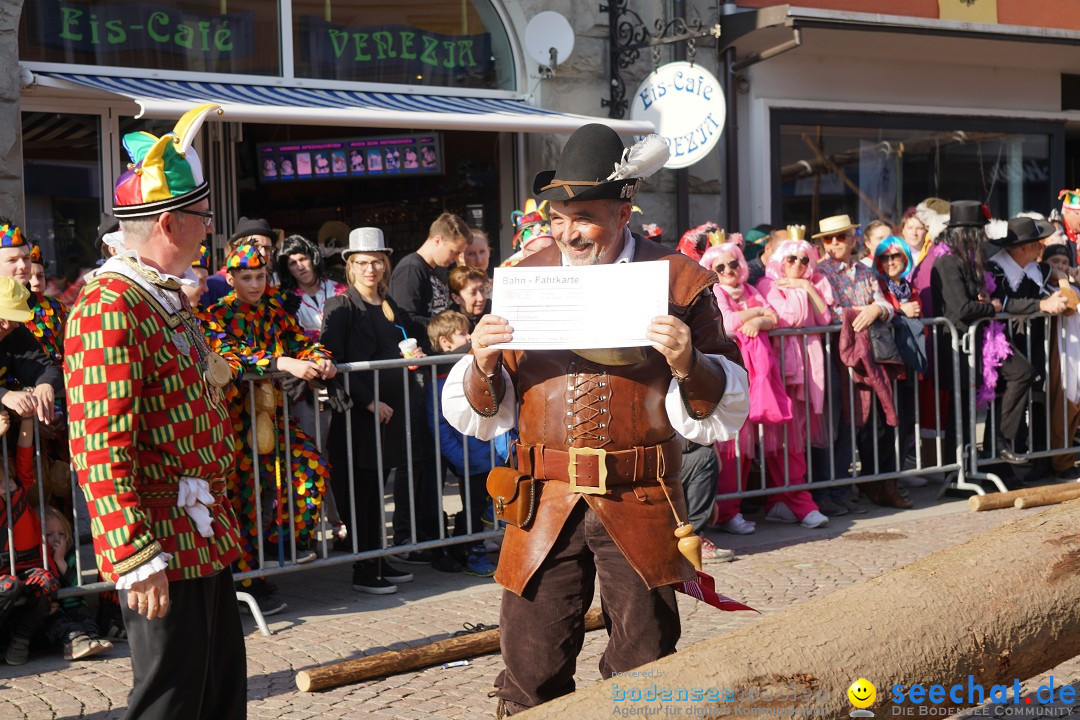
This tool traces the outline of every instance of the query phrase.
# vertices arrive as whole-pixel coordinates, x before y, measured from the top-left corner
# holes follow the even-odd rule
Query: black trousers
[[[1020,354],[1014,345],[1013,352],[1002,364],[998,371],[1000,380],[1004,387],[1000,405],[1001,409],[1001,420],[999,428],[1000,435],[1015,444],[1027,409],[1027,392],[1035,387],[1039,380],[1038,374],[1030,362]],[[1037,424],[1045,425],[1044,419],[1045,415],[1036,413],[1034,420]],[[1044,444],[1037,449],[1044,449]]]
[[[584,642],[584,615],[592,603],[595,577],[599,576],[602,608],[609,640],[598,666],[604,679],[674,653],[681,629],[674,589],[669,586],[649,590],[584,500],[579,501],[549,554],[520,597],[508,591],[503,592],[500,618],[501,650],[505,668],[496,679],[497,695],[505,700],[508,713],[519,712],[574,691],[576,658]]]
[[[225,570],[210,577],[172,582],[169,586],[170,609],[166,617],[149,620],[127,607],[126,591],[120,591],[120,603],[131,650],[134,685],[129,697],[125,720],[233,720],[246,718],[247,682],[244,637],[231,572]]]

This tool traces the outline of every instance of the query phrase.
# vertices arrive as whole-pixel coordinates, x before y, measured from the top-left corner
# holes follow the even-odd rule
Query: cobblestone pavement
[[[274,636],[264,638],[246,618],[249,684],[249,717],[257,720],[361,717],[415,719],[492,717],[494,704],[486,695],[501,664],[498,654],[474,658],[468,666],[449,669],[438,667],[316,693],[300,693],[295,686],[295,672],[312,666],[442,639],[466,623],[497,623],[499,588],[491,581],[419,567],[414,583],[403,585],[398,595],[368,596],[351,590],[349,565],[337,565],[274,578],[290,608],[268,619]],[[868,515],[834,518],[828,528],[815,530],[763,522],[753,536],[712,535],[718,545],[735,548],[739,558],[733,563],[707,565],[721,590],[768,615],[869,578],[965,540],[1036,509],[970,513],[964,500],[935,501],[936,485],[912,492],[918,508],[906,512],[873,508]],[[17,668],[0,665],[0,719],[87,718],[109,720],[122,717],[131,675],[126,649],[121,646],[109,657],[68,664],[58,655],[37,654],[27,665]],[[684,647],[757,620],[752,613],[723,613],[681,596]],[[578,666],[579,687],[598,681],[597,663],[604,644],[603,632],[589,633]],[[1030,692],[1053,676],[1056,688],[1080,680],[1079,657],[1023,685]]]

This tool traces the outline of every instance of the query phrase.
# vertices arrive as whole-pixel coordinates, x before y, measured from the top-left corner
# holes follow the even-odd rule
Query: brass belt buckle
[[[569,452],[569,461],[568,470],[570,489],[573,493],[603,495],[607,493],[606,480],[607,476],[606,459],[607,451],[603,449],[570,447]],[[598,476],[598,487],[581,486],[577,485],[577,456],[588,455],[597,456]]]

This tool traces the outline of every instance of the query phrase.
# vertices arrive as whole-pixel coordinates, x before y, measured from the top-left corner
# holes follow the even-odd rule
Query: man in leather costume
[[[695,578],[694,569],[677,549],[674,518],[687,519],[679,471],[683,437],[703,444],[730,438],[742,427],[748,411],[748,381],[737,346],[726,337],[712,291],[716,275],[670,249],[630,233],[627,225],[640,177],[606,180],[624,153],[622,142],[612,129],[596,124],[583,126],[570,137],[555,170],[537,174],[533,194],[551,201],[550,219],[556,244],[520,262],[520,267],[661,261],[669,265],[669,314],[654,319],[647,332],[653,347],[589,351],[499,351],[489,346],[511,340],[513,330],[505,319],[486,314],[472,333],[473,352],[454,366],[444,387],[443,408],[449,423],[465,434],[488,439],[518,424],[517,467],[542,482],[534,520],[526,530],[508,526],[495,579],[505,588],[501,607],[502,653],[506,668],[496,679],[500,710],[512,714],[574,691],[575,660],[584,640],[584,615],[592,602],[597,574],[609,642],[599,664],[605,679],[674,652],[681,629],[672,584]],[[606,471],[606,492],[601,493],[601,464]]]

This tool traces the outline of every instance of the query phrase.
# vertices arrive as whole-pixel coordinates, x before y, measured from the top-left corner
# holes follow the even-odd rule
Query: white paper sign
[[[647,346],[651,344],[644,335],[653,318],[668,314],[668,262],[656,261],[582,266],[522,267],[495,268],[492,301],[492,313],[508,320],[513,330],[513,341],[492,347],[536,350],[613,348]]]

